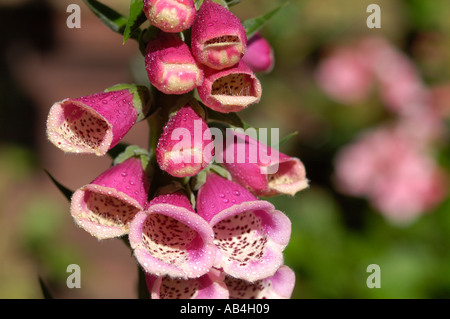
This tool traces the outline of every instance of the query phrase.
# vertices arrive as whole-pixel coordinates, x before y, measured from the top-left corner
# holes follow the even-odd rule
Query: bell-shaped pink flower
[[[240,20],[234,14],[224,7],[208,0],[203,3],[198,12],[192,28],[191,46],[194,57],[202,64],[214,69],[221,69],[228,68],[238,63],[246,51],[247,45],[247,39],[245,30]]]
[[[193,0],[143,0],[144,5],[143,10],[150,23],[164,32],[175,33],[181,32],[191,27],[194,21],[196,13],[196,9]]]
[[[134,85],[124,85],[122,89],[113,88],[112,90],[74,99],[68,98],[53,104],[49,112],[47,120],[47,135],[49,140],[62,151],[73,153],[103,155],[120,141],[138,120],[144,118],[149,107],[150,95],[146,88]]]
[[[205,76],[203,83],[197,88],[199,96],[205,105],[214,110],[222,113],[237,112],[242,110],[251,105],[259,102],[262,94],[262,88],[260,82],[251,69],[241,60],[236,66],[219,71],[208,68],[204,68]]]
[[[158,141],[156,152],[156,159],[161,169],[173,176],[178,177],[194,176],[207,166],[212,160],[213,155],[211,152],[207,153],[207,147],[212,141],[212,136],[208,126],[202,117],[197,114],[191,106],[187,104],[170,117]]]
[[[217,248],[215,267],[222,268],[224,272],[232,277],[252,282],[272,276],[283,263],[283,257],[282,252],[289,242],[291,231],[291,223],[287,216],[278,210],[270,203],[266,201],[259,200],[248,191],[237,183],[223,178],[213,173],[209,173],[206,178],[206,182],[199,189],[196,205],[198,214],[208,221],[214,232],[214,242]]]
[[[113,238],[127,234],[129,230],[130,223],[137,213],[145,208],[147,204],[147,200],[149,184],[140,159],[136,158],[130,158],[108,169],[90,183],[82,187],[75,191],[71,199],[71,205],[70,210],[75,222],[93,236],[99,239]]]
[[[241,279],[234,278],[230,276],[226,276],[225,281],[227,287],[229,291],[229,299],[288,299],[291,297],[295,284],[295,272],[287,266],[283,265],[277,270],[275,274],[267,278],[253,282],[249,282]]]
[[[271,46],[267,40],[258,33],[257,33],[249,39],[247,47],[247,51],[242,58],[242,59],[250,68],[253,72],[260,73],[267,73],[271,72],[275,64],[273,50]]]
[[[130,227],[129,240],[135,256],[138,262],[147,273],[157,276],[169,276],[175,278],[197,278],[207,273],[213,265],[215,257],[215,247],[213,243],[213,231],[207,222],[194,211],[187,197],[178,192],[158,196],[150,202],[147,209],[138,213],[133,220]]]
[[[224,281],[225,274],[216,269],[212,268],[209,272],[198,278],[183,279],[181,278],[172,278],[168,276],[160,277],[148,274],[146,276],[146,283],[152,299],[228,299],[229,293]]]
[[[149,80],[154,87],[166,94],[183,94],[189,92],[202,83],[203,79],[203,71],[199,68],[186,43],[182,41],[179,35],[159,32],[158,36],[147,44],[145,59],[145,66]]]
[[[227,134],[232,134],[233,139],[228,139],[223,151],[217,147],[216,150],[216,158],[221,161],[234,180],[258,196],[267,197],[283,194],[294,196],[298,192],[308,187],[308,182],[304,165],[298,158],[293,158],[274,149],[245,134],[230,130],[227,130]]]

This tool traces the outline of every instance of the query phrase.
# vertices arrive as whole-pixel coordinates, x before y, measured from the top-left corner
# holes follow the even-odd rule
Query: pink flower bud
[[[72,99],[68,98],[54,104],[50,109],[47,121],[47,131],[48,139],[56,146],[65,152],[102,155],[117,144],[122,139],[135,123],[138,120],[143,118],[148,108],[148,104],[150,99],[148,91],[146,93],[139,87],[127,84],[128,88],[103,92],[83,97]],[[140,98],[144,97],[145,101]]]
[[[134,158],[129,159],[108,169],[89,184],[85,185],[74,192],[71,201],[71,214],[77,224],[98,239],[103,239],[116,237],[124,235],[128,233],[129,227],[131,221],[139,211],[143,210],[147,204],[147,200],[149,184],[141,163],[140,159]]]
[[[236,66],[223,70],[219,71],[208,68],[205,68],[205,77],[203,82],[197,89],[200,97],[204,104],[214,110],[222,113],[237,112],[242,110],[255,103],[259,102],[261,97],[262,91],[261,85],[258,79],[248,66],[241,60]]]
[[[193,0],[143,0],[144,4],[143,10],[147,18],[152,25],[163,31],[171,33],[178,33],[190,28],[194,21],[196,13],[195,5]]]
[[[242,59],[250,68],[254,72],[259,73],[257,72],[267,73],[271,72],[274,66],[274,57],[273,50],[268,41],[264,38],[258,33],[254,34],[248,42],[247,51]]]
[[[293,196],[298,192],[308,187],[305,168],[301,161],[297,158],[290,157],[254,139],[249,136],[232,130],[233,140],[225,145],[225,149],[221,152],[220,148],[216,148],[216,155],[233,178],[237,182],[258,196],[268,197],[283,194],[287,194]]]
[[[189,104],[179,109],[174,115],[172,115],[169,119],[158,141],[156,152],[156,159],[161,169],[173,176],[178,177],[194,176],[207,166],[212,161],[213,153],[207,153],[207,146],[213,142],[211,133],[208,126],[204,120],[196,112]]]
[[[177,35],[160,32],[157,37],[149,42],[146,48],[145,65],[149,79],[152,85],[165,94],[183,94],[189,92],[202,83],[203,79],[203,72],[198,66],[190,51],[189,47]]]
[[[223,281],[224,279],[224,274],[217,269],[211,268],[211,270],[206,274],[198,278],[188,279],[176,278],[172,278],[168,276],[160,277],[147,274],[146,277],[146,283],[152,299],[228,299],[229,295],[228,289]]]
[[[230,294],[229,299],[288,299],[291,297],[295,284],[295,273],[288,266],[282,265],[274,275],[264,279],[262,279],[252,283],[241,279],[237,279],[226,275],[225,282]]]
[[[252,282],[272,276],[283,263],[283,257],[282,252],[289,242],[291,231],[291,223],[287,216],[277,210],[271,203],[257,199],[248,191],[238,184],[223,178],[213,173],[209,173],[205,182],[199,190],[196,203],[198,214],[208,221],[214,232],[214,242],[217,248],[215,267],[222,268],[224,272],[232,277]]]
[[[213,69],[222,69],[230,67],[238,63],[246,51],[247,45],[247,39],[245,30],[240,20],[234,14],[224,7],[216,3],[206,0],[202,5],[198,12],[192,28],[191,46],[194,57],[201,63]]]
[[[178,192],[159,196],[152,200],[146,210],[138,213],[133,220],[130,226],[129,239],[136,259],[147,273],[157,276],[165,276],[186,278],[197,278],[207,273],[212,266],[215,258],[215,248],[213,242],[214,235],[208,223],[195,212],[186,196]]]

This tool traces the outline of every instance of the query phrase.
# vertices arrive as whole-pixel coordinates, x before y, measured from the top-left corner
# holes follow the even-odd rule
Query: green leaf
[[[224,0],[211,0],[211,1],[219,4],[228,9],[228,1]],[[199,9],[204,1],[205,0],[194,0],[195,6],[197,10]],[[239,2],[241,1],[239,0],[238,0]],[[232,2],[234,1],[229,1]]]
[[[244,124],[240,117],[235,113],[226,113],[228,114],[218,112],[211,109],[207,107],[205,107],[206,115],[206,120],[209,121],[219,122],[231,125],[235,127],[244,127]]]
[[[48,288],[40,276],[39,277],[39,282],[41,290],[45,299],[54,299],[54,298],[51,293],[50,293]]]
[[[207,170],[212,171],[216,173],[222,177],[227,179],[229,180],[233,179],[232,178],[230,174],[226,169],[219,165],[215,164],[211,164],[211,165],[207,167]]]
[[[131,145],[126,143],[120,142],[114,147],[107,152],[107,153],[113,160],[126,150],[127,147]]]
[[[288,4],[286,1],[285,3],[265,14],[261,16],[243,21],[243,24],[246,31],[247,37],[248,38],[250,38],[270,20],[277,12]]]
[[[114,158],[113,165],[115,165],[119,164],[132,157],[139,157],[142,163],[144,170],[147,166],[150,160],[150,155],[148,151],[136,145],[129,145],[119,154]]]
[[[228,7],[230,7],[238,4],[243,0],[225,0],[226,4],[227,2]]]
[[[44,170],[47,175],[49,176],[52,181],[56,186],[68,200],[69,201],[70,201],[73,194],[73,191],[70,190],[57,181],[47,170]]]
[[[284,144],[293,137],[297,135],[298,135],[298,131],[294,131],[296,132],[293,132],[289,134],[279,141],[278,146],[279,147]]]
[[[127,26],[128,19],[109,7],[95,0],[83,0],[86,4],[97,17],[108,27],[115,32],[122,34]]]
[[[143,0],[132,0],[130,4],[129,14],[125,29],[123,33],[123,44],[131,37],[135,39],[139,38],[140,29],[139,28],[147,19],[144,13],[143,8]],[[137,31],[139,31],[137,35],[136,34]]]

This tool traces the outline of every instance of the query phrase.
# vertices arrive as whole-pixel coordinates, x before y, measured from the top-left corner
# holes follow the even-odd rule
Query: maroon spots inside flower
[[[225,283],[228,289],[230,294],[228,299],[268,299],[267,291],[271,290],[272,283],[269,281],[259,280],[252,283],[244,280],[234,278],[228,275],[225,279]]]
[[[249,261],[261,259],[264,253],[265,246],[268,240],[264,233],[261,220],[253,211],[249,211],[231,217],[227,219],[223,220],[216,224],[213,228],[215,236],[214,243],[222,253],[224,257],[230,261],[234,261],[238,262],[240,266],[246,266]]]
[[[197,294],[199,286],[198,280],[194,279],[190,279],[186,280],[177,278],[178,279],[171,278],[166,276],[162,278],[160,289],[160,299],[189,299],[193,298]]]
[[[96,149],[100,147],[104,141],[105,136],[110,128],[107,122],[103,118],[93,111],[86,109],[78,108],[71,104],[64,107],[64,113],[65,119],[57,129],[57,131],[67,142],[80,150],[86,151],[84,150]]]
[[[92,192],[86,192],[85,199],[86,197],[86,207],[88,211],[83,213],[87,219],[100,225],[109,226],[116,226],[129,228],[127,227],[135,215],[140,209],[126,202],[125,201],[109,195]]]
[[[150,214],[147,218],[143,227],[143,242],[145,247],[149,254],[167,263],[174,265],[179,265],[189,260],[189,256],[187,250],[189,246],[198,236],[198,234],[186,225],[175,219],[161,214]]]
[[[205,47],[206,46],[213,45],[228,46],[226,45],[240,44],[241,42],[240,38],[238,36],[228,35],[223,35],[225,36],[216,37],[208,40],[204,42]]]
[[[214,81],[211,90],[211,95],[224,95],[236,97],[257,97],[257,93],[254,87],[254,81],[251,75],[243,73],[233,73],[228,75],[221,77]]]

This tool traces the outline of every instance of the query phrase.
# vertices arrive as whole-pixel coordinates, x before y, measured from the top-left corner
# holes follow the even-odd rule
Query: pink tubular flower
[[[140,86],[124,84],[109,88],[104,92],[74,99],[68,98],[56,103],[51,107],[47,120],[47,137],[56,146],[65,152],[103,155],[120,141],[137,121],[145,117],[148,110],[150,98],[148,90]]]
[[[229,291],[229,299],[288,299],[291,297],[295,284],[295,273],[288,266],[282,265],[274,275],[264,279],[262,279],[252,283],[244,280],[238,279],[228,276],[225,278],[225,282]]]
[[[99,239],[104,239],[116,237],[128,234],[130,222],[138,212],[143,210],[147,203],[148,181],[140,160],[136,158],[130,158],[110,168],[99,176],[93,181],[75,191],[71,200],[71,214],[77,224],[87,231],[93,236]]]
[[[191,46],[194,57],[202,64],[214,69],[221,69],[228,68],[238,63],[246,51],[247,45],[247,39],[245,30],[240,20],[234,14],[224,7],[208,0],[203,3],[198,12],[192,28]]]
[[[235,278],[253,282],[273,275],[283,263],[283,257],[282,252],[289,242],[291,231],[291,223],[287,216],[275,209],[271,203],[257,199],[248,191],[238,184],[223,178],[213,173],[208,173],[206,181],[199,190],[197,198],[197,208],[198,214],[208,221],[214,232],[214,242],[217,248],[215,267],[222,268],[225,273]]]
[[[148,43],[146,48],[145,65],[149,79],[152,85],[165,94],[183,94],[189,92],[202,83],[203,79],[203,71],[199,68],[186,43],[182,41],[178,35],[160,32],[157,37]]]
[[[168,121],[159,139],[156,151],[156,159],[161,169],[173,176],[178,177],[194,176],[207,166],[212,161],[212,154],[206,154],[206,146],[212,142],[212,137],[206,122],[196,113],[192,107],[188,104],[177,111]]]
[[[273,50],[268,41],[264,38],[258,33],[254,34],[248,42],[247,51],[242,59],[250,68],[254,72],[259,73],[257,72],[267,73],[271,72],[274,66],[274,57]]]
[[[196,214],[186,196],[180,193],[170,193],[172,194],[160,195],[151,201],[147,209],[136,214],[130,226],[129,239],[136,258],[146,272],[156,276],[165,276],[186,278],[197,278],[207,273],[212,266],[215,258],[215,248],[213,242],[213,231],[206,221]]]
[[[261,85],[258,79],[248,66],[241,60],[236,66],[223,70],[219,71],[208,68],[205,68],[205,77],[203,83],[197,88],[199,96],[205,105],[214,110],[222,113],[237,112],[242,110],[255,103],[259,102],[261,97],[262,91]]]
[[[233,137],[233,141],[226,144],[223,152],[221,153],[220,148],[216,148],[216,157],[222,161],[224,166],[234,179],[236,181],[258,196],[268,197],[283,194],[294,195],[298,192],[308,187],[308,181],[306,177],[305,167],[299,159],[287,156],[249,136],[232,130]]]
[[[335,180],[338,187],[342,192],[355,196],[364,196],[386,217],[391,221],[399,223],[405,223],[413,220],[419,215],[427,211],[440,202],[445,194],[445,189],[441,172],[432,159],[424,150],[422,145],[400,128],[383,127],[364,134],[355,142],[342,149],[338,154],[336,160],[336,167]]]
[[[181,32],[191,27],[194,21],[196,13],[195,5],[193,0],[143,0],[144,6],[143,10],[147,18],[152,25],[155,26],[161,30],[166,32],[173,33]]]
[[[225,275],[216,269],[212,268],[209,272],[198,278],[185,279],[179,278],[172,278],[167,276],[159,277],[147,274],[146,279],[147,287],[151,295],[151,299],[228,299],[229,295],[228,289],[223,281]]]

